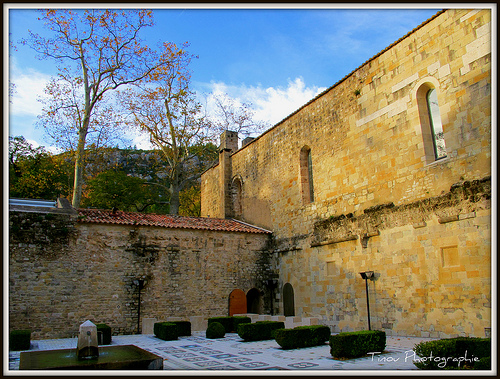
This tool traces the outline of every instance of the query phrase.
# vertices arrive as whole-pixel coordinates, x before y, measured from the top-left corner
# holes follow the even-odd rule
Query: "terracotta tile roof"
[[[192,217],[138,213],[118,211],[89,209],[78,209],[78,221],[84,223],[92,223],[111,224],[128,225],[151,226],[167,228],[192,229],[233,232],[256,233],[269,234],[273,232],[241,222],[237,220],[212,218]]]

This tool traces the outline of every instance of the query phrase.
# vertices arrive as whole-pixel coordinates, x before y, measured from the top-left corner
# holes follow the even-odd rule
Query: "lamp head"
[[[365,272],[361,272],[360,274],[363,280],[364,279],[370,279],[374,277],[374,272],[372,271],[367,271]]]

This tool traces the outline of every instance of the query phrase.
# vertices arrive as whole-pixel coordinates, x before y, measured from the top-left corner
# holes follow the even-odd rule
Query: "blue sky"
[[[427,3],[425,8],[390,3],[390,8],[365,9],[361,7],[342,9],[337,5],[324,4],[321,8],[298,8],[301,4],[289,4],[295,8],[261,9],[267,4],[227,9],[230,5],[222,5],[224,9],[154,9],[156,25],[142,36],[150,43],[169,41],[179,44],[189,41],[191,53],[199,56],[191,65],[193,85],[197,91],[205,93],[224,92],[236,100],[253,104],[256,118],[274,125],[326,88],[331,86],[383,49],[438,12],[440,8],[431,8]],[[9,63],[9,79],[16,84],[16,91],[10,103],[9,135],[23,135],[36,145],[49,146],[43,131],[33,127],[41,107],[36,100],[50,76],[56,74],[53,61],[39,61],[30,48],[19,45],[18,40],[27,37],[28,29],[44,34],[43,26],[34,10],[22,5],[12,4],[7,13],[10,40],[15,44],[17,51],[12,51]],[[141,139],[136,139],[135,143],[141,148]]]

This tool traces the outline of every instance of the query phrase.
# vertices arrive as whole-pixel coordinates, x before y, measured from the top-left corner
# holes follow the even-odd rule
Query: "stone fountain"
[[[31,351],[21,352],[20,357],[20,370],[163,370],[163,358],[133,345],[98,346],[97,331],[97,326],[88,320],[80,325],[77,346],[76,350],[70,349]]]
[[[97,326],[88,320],[80,325],[79,332],[77,347],[77,356],[78,360],[93,359],[98,359],[99,353],[97,338]]]

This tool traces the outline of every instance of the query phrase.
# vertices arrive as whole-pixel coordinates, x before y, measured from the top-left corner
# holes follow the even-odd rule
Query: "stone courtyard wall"
[[[287,283],[293,284],[297,316],[318,317],[336,331],[366,328],[366,300],[360,271],[375,270],[377,277],[370,290],[376,327],[398,335],[483,335],[491,320],[491,215],[487,198],[491,164],[491,10],[449,9],[438,14],[377,55],[269,130],[231,155],[230,177],[240,183],[239,206],[241,220],[271,230],[276,240],[275,252],[280,258],[280,289]],[[421,96],[426,88],[436,88],[446,147],[446,158],[435,160],[430,157],[426,115]],[[216,165],[202,175],[202,216],[219,212],[224,208],[216,194],[221,190],[220,167]],[[304,201],[301,153],[304,149],[311,154],[314,202]],[[471,186],[481,194],[457,195],[461,183],[484,183]],[[474,203],[475,196],[487,203]]]
[[[440,14],[363,65],[281,122],[232,155],[231,178],[240,178],[242,185],[242,220],[273,231],[277,239],[311,233],[315,220],[348,213],[362,213],[364,209],[389,202],[398,205],[439,195],[461,180],[476,180],[491,175],[491,10],[451,9]],[[431,163],[427,159],[416,91],[426,83],[436,87],[448,157]],[[217,214],[220,210],[219,165],[203,173],[202,179],[202,216]],[[314,191],[314,202],[303,204],[300,182],[300,150],[307,145],[311,150]]]
[[[137,332],[139,288],[132,281],[143,278],[147,282],[141,292],[141,319],[154,318],[158,321],[173,317],[189,320],[190,316],[209,317],[228,314],[228,299],[232,290],[240,289],[247,293],[252,287],[266,292],[265,281],[272,277],[272,268],[277,267],[267,249],[269,236],[264,234],[177,229],[94,224],[80,222],[70,216],[17,212],[11,212],[10,219],[11,224],[9,272],[9,329],[31,329],[33,339],[73,337],[78,331],[79,325],[88,319],[96,323],[105,323],[111,326],[114,334],[133,334]],[[269,302],[265,301],[263,311],[269,313]],[[49,236],[61,234],[62,229],[64,236],[59,238]]]
[[[314,232],[299,239],[276,240],[276,249],[280,258],[281,285],[289,282],[294,288],[296,314],[303,317],[318,317],[319,323],[330,326],[333,333],[368,329],[365,282],[358,273],[366,271],[374,271],[376,279],[368,281],[371,329],[383,330],[389,335],[428,337],[442,338],[460,336],[484,337],[491,326],[491,180],[485,180],[460,183],[454,186],[450,192],[435,198],[418,201],[402,206],[391,204],[373,208],[358,216],[345,215],[316,222]]]

